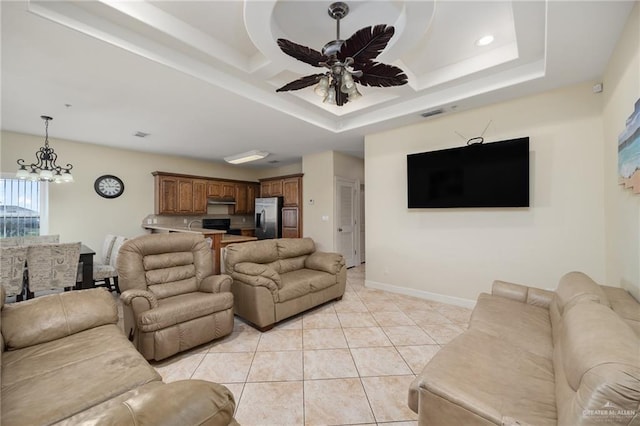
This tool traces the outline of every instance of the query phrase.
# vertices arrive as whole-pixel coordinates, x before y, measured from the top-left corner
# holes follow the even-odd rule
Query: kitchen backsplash
[[[254,228],[255,226],[254,215],[239,215],[217,214],[210,214],[199,216],[190,215],[188,216],[174,216],[149,214],[142,221],[143,224],[150,224],[163,225],[173,227],[182,227],[195,220],[201,220],[204,218],[231,218],[230,228]],[[201,222],[195,222],[193,226],[197,227],[201,227]]]

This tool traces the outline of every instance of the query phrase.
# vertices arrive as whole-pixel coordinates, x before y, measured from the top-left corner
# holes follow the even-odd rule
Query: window
[[[23,180],[12,178],[0,178],[0,237],[9,237],[47,234],[47,227],[47,184],[43,182]]]

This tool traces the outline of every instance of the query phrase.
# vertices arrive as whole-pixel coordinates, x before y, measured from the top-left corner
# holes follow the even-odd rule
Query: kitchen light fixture
[[[323,98],[324,103],[341,106],[362,96],[356,87],[356,83],[366,86],[389,87],[407,84],[407,77],[401,69],[395,66],[373,61],[385,48],[394,34],[394,27],[382,24],[363,28],[359,30],[346,40],[340,40],[340,20],[348,15],[349,7],[345,2],[336,2],[329,5],[328,12],[329,16],[336,20],[336,39],[326,44],[320,52],[284,39],[276,40],[280,48],[285,54],[315,67],[323,67],[329,70],[323,74],[315,74],[306,76],[287,84],[275,91],[279,92],[297,90],[316,84],[315,93]]]
[[[20,167],[15,176],[21,179],[27,179],[35,181],[52,181],[56,183],[67,182],[73,182],[74,180],[70,170],[74,167],[68,163],[66,168],[56,165],[57,155],[53,149],[49,147],[48,134],[48,123],[54,118],[47,116],[40,116],[45,122],[45,130],[46,134],[44,147],[41,147],[36,153],[37,162],[27,166],[22,158],[16,161]],[[26,170],[28,166],[30,170]]]
[[[270,154],[265,151],[253,150],[247,152],[226,157],[223,157],[225,161],[232,164],[239,164],[253,161],[265,158]]]

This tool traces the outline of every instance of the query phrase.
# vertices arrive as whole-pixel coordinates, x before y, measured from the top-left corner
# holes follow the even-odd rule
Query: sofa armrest
[[[200,282],[199,291],[203,292],[212,293],[230,292],[231,288],[232,278],[228,275],[223,274],[221,275],[211,275],[206,277]]]
[[[345,264],[344,258],[341,254],[325,252],[314,252],[305,259],[305,268],[321,271],[336,275]]]
[[[158,307],[158,302],[156,296],[152,293],[145,290],[141,290],[135,289],[133,290],[127,290],[123,292],[120,296],[120,298],[124,304],[128,306],[132,306],[137,313]]]
[[[492,287],[492,295],[514,300],[525,303],[527,299],[528,287],[523,285],[507,282],[498,280],[494,280]]]
[[[554,296],[553,292],[545,290],[513,283],[497,280],[493,282],[492,289],[492,295],[514,300],[548,309]]]
[[[44,296],[22,302],[7,304],[2,308],[2,317],[1,326],[4,342],[9,349],[26,347],[59,339],[89,329],[109,324],[116,324],[118,320],[117,306],[111,294],[105,289],[90,289],[61,293]]]
[[[156,387],[148,392],[137,395],[100,413],[97,419],[92,419],[92,424],[98,426],[113,425],[160,426],[179,425],[183,426],[198,425],[222,425],[237,424],[233,417],[235,402],[232,393],[225,387],[216,383],[199,380],[183,380]]]

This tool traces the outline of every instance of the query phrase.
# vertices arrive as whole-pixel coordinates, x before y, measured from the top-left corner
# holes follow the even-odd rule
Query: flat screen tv
[[[480,207],[529,207],[529,137],[490,143],[477,143],[461,147],[407,155],[408,208],[457,208]]]

